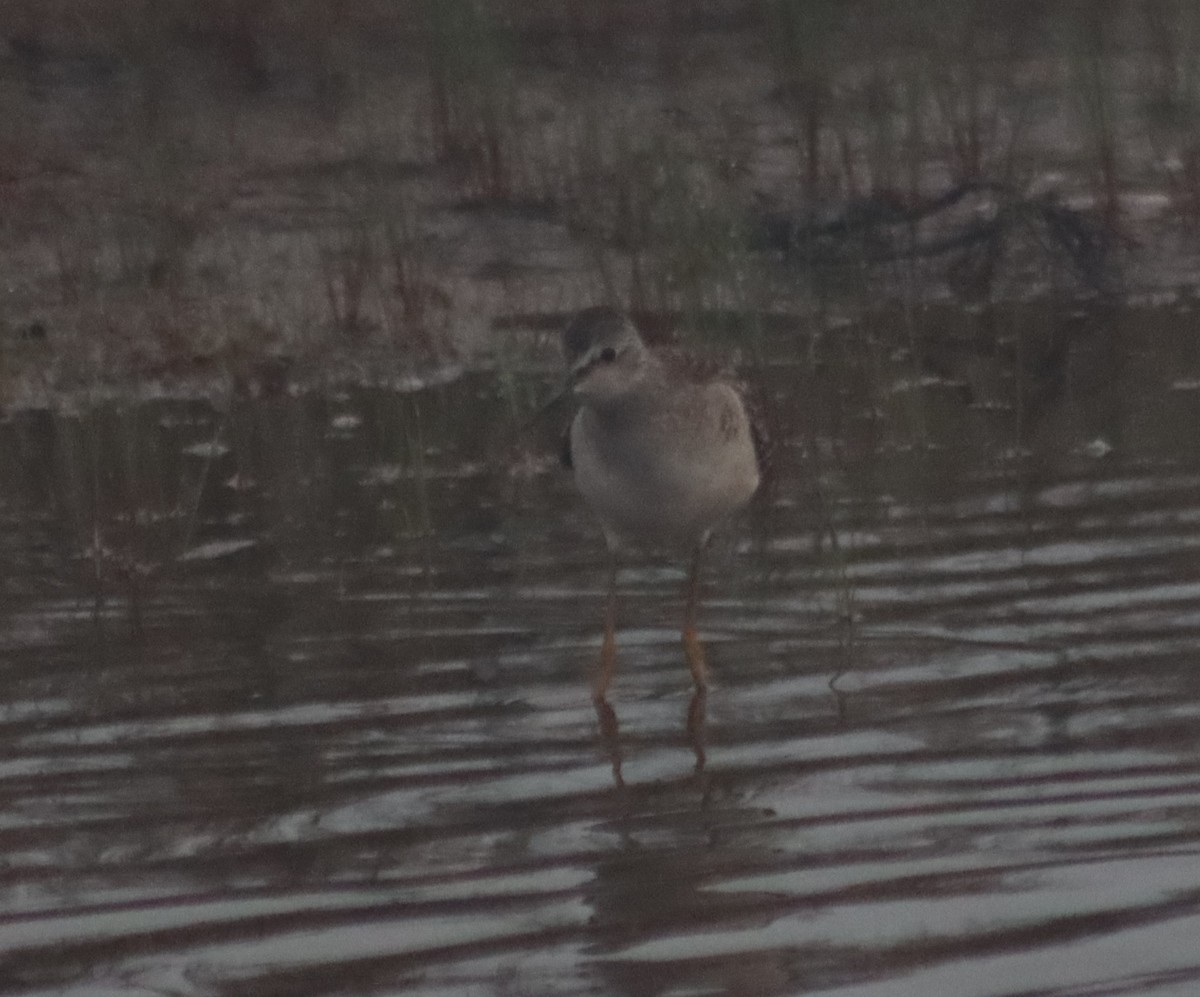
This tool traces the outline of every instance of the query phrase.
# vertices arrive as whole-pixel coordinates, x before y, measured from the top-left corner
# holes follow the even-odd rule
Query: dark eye
[[[615,362],[617,355],[615,349],[607,347],[600,351],[599,358],[602,362],[608,363]]]

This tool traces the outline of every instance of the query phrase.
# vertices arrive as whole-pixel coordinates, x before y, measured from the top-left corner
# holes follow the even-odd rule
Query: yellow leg
[[[599,664],[593,686],[593,701],[598,704],[606,702],[606,696],[615,672],[616,660],[615,628],[616,622],[616,580],[617,570],[615,560],[610,567],[606,605],[604,634],[601,649]]]
[[[693,555],[689,576],[686,600],[685,623],[682,635],[682,641],[686,657],[697,691],[707,690],[707,666],[704,648],[696,633],[695,626],[695,618],[698,599],[699,580],[702,545],[698,545]]]

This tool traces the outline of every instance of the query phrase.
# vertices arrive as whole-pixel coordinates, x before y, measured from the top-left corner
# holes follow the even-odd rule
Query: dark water
[[[1140,314],[1085,332],[1061,350],[954,360],[968,386],[941,384],[901,349],[827,344],[802,362],[765,364],[751,375],[781,410],[780,472],[772,492],[710,557],[702,622],[715,678],[704,723],[688,729],[689,676],[678,641],[682,565],[644,557],[625,566],[615,737],[603,737],[587,693],[605,577],[602,541],[566,479],[547,463],[553,432],[514,435],[513,393],[486,373],[419,390],[363,390],[256,402],[107,404],[80,414],[19,413],[0,423],[0,992],[72,994],[499,994],[1176,995],[1200,993],[1200,361],[1186,315]]]

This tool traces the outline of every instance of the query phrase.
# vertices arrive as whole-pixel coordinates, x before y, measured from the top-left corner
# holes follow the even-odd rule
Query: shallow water
[[[856,377],[852,351],[829,353],[830,370],[774,362],[750,374],[783,411],[777,482],[710,557],[702,620],[715,682],[705,704],[693,704],[677,631],[683,566],[647,556],[625,564],[615,732],[600,723],[587,695],[606,573],[602,542],[566,477],[549,465],[554,427],[520,437],[501,380],[482,373],[424,390],[361,390],[231,405],[155,401],[106,405],[81,415],[19,414],[0,424],[0,739],[0,992],[192,994],[497,994],[1192,995],[1200,991],[1200,497],[1200,378],[1185,318],[1133,314],[1072,344],[1052,391],[1017,370],[971,371],[972,395],[914,374],[892,351],[871,378]]]

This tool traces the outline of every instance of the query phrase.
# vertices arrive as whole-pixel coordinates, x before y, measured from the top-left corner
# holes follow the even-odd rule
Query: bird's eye
[[[616,361],[617,353],[612,347],[606,347],[600,351],[599,358],[602,362],[609,363]]]

